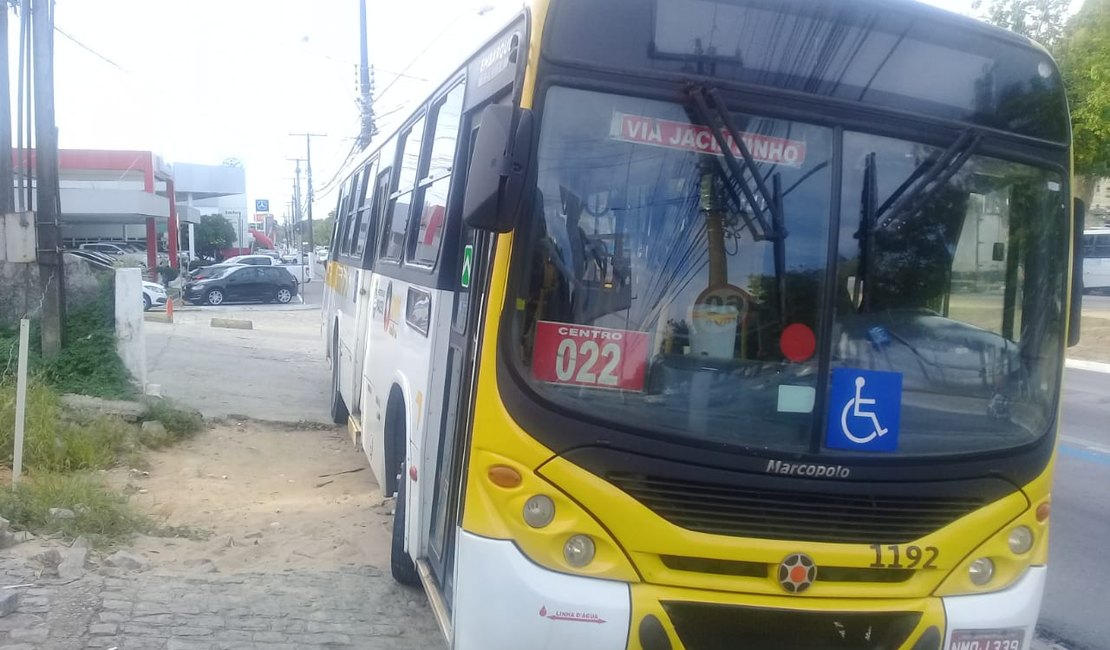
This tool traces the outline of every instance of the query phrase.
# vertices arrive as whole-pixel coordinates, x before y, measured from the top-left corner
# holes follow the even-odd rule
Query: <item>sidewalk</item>
[[[290,571],[269,574],[207,575],[186,578],[145,574],[108,577],[91,574],[80,580],[38,579],[34,567],[6,562],[0,580],[5,585],[32,585],[17,589],[22,601],[16,612],[0,619],[0,648],[7,650],[82,650],[86,648],[129,650],[320,650],[344,647],[365,650],[443,650],[442,638],[422,594],[399,586],[375,567],[359,567],[341,571]]]

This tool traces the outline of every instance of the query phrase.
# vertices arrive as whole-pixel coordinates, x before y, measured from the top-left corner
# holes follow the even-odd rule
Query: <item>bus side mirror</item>
[[[1083,233],[1085,225],[1085,203],[1077,197],[1073,205],[1073,261],[1071,291],[1071,295],[1069,308],[1068,347],[1076,346],[1080,340],[1080,325],[1082,308],[1084,251],[1083,246]]]
[[[466,188],[463,209],[463,220],[470,228],[501,233],[512,232],[520,211],[531,155],[533,119],[531,111],[504,105],[491,105],[484,110],[474,146]]]

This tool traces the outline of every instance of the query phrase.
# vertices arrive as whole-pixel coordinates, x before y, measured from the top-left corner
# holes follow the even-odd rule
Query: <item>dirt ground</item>
[[[111,473],[112,482],[131,497],[132,504],[163,526],[174,527],[187,538],[138,537],[131,548],[150,557],[153,570],[190,572],[210,569],[209,562],[221,573],[281,571],[287,569],[333,569],[348,565],[388,567],[392,501],[384,502],[361,452],[355,451],[341,429],[305,430],[266,423],[222,421],[185,444],[151,455],[148,473],[120,469]]]
[[[1081,323],[1081,339],[1079,345],[1068,350],[1067,358],[1101,362],[1110,362],[1110,309],[1084,307]]]

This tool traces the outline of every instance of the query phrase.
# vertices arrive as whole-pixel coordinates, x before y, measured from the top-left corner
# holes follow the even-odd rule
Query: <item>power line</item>
[[[55,25],[54,28],[56,32],[86,51],[112,66],[129,75],[133,73],[116,62],[79,40],[75,37]]]

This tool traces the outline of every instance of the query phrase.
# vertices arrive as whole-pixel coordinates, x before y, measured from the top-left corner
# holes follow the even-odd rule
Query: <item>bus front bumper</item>
[[[525,557],[511,541],[491,539],[460,531],[457,550],[458,565],[453,622],[454,650],[512,650],[550,648],[581,650],[698,650],[723,647],[748,648],[812,647],[897,648],[904,650],[1019,650],[1030,648],[1045,581],[1046,567],[1031,567],[1009,588],[988,594],[903,600],[833,600],[793,596],[765,597],[620,582],[567,575],[538,566]]]

